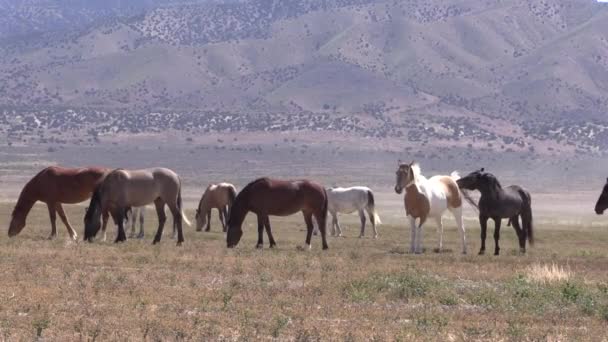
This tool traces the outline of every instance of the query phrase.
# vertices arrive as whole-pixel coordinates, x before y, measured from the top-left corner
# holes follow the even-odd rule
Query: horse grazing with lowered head
[[[366,220],[365,211],[367,211],[374,233],[374,238],[378,237],[376,225],[382,223],[376,211],[374,195],[370,188],[362,186],[355,186],[347,188],[338,187],[326,189],[328,200],[328,210],[332,217],[332,226],[331,235],[336,237],[336,227],[337,229],[337,236],[342,236],[342,231],[338,219],[338,213],[342,213],[349,214],[358,211],[361,223],[359,238],[363,237],[365,233]]]
[[[321,233],[323,249],[327,249],[326,232],[326,223],[328,202],[325,189],[319,184],[307,180],[289,181],[265,178],[260,178],[250,183],[241,190],[234,201],[230,213],[226,240],[228,249],[236,246],[242,236],[242,225],[247,213],[252,212],[257,215],[258,227],[258,237],[257,248],[263,248],[263,232],[265,227],[271,248],[276,246],[271,230],[269,216],[287,216],[302,211],[307,228],[306,245],[310,248],[311,238],[313,231],[313,215]]]
[[[196,212],[196,231],[202,231],[204,225],[205,227],[205,231],[210,231],[211,213],[212,209],[217,209],[219,218],[222,225],[223,232],[226,232],[226,223],[230,209],[237,195],[236,188],[231,183],[221,183],[217,184],[211,184],[207,187],[200,200]]]
[[[12,214],[8,232],[9,237],[13,237],[20,233],[25,226],[27,216],[36,201],[41,201],[47,205],[51,223],[51,232],[49,239],[57,237],[56,222],[56,217],[58,213],[72,239],[76,240],[77,234],[70,224],[61,204],[73,204],[85,201],[90,198],[95,188],[109,171],[108,169],[95,167],[79,168],[67,168],[52,166],[44,169],[32,178],[23,188]],[[107,214],[104,218],[104,228],[107,222]]]
[[[608,208],[608,178],[607,181],[603,188],[601,193],[597,201],[594,209],[597,215],[603,215],[604,211]]]
[[[173,221],[177,231],[177,246],[183,243],[182,219],[187,225],[191,225],[182,210],[181,181],[177,174],[171,170],[164,168],[150,168],[152,169],[132,170],[117,169],[110,172],[94,191],[86,214],[84,219],[85,227],[84,239],[90,241],[95,237],[100,227],[99,218],[103,212],[109,212],[118,228],[118,233],[115,242],[121,242],[127,240],[124,228],[124,218],[129,207],[137,207],[146,205],[153,202],[156,208],[159,224],[153,244],[160,242],[166,220],[164,208],[167,204],[173,216]]]
[[[396,179],[395,192],[399,194],[405,189],[404,203],[406,214],[410,220],[411,233],[410,253],[422,254],[422,227],[428,218],[434,218],[437,223],[439,237],[438,252],[442,252],[443,244],[443,227],[442,216],[447,209],[452,213],[457,223],[460,234],[463,254],[467,253],[465,231],[462,215],[462,197],[456,182],[459,176],[455,172],[450,176],[434,176],[429,179],[423,176],[417,163],[413,162],[409,164],[400,163],[396,172]],[[418,218],[419,223],[415,224]]]
[[[500,236],[501,220],[505,218],[509,219],[508,224],[513,226],[517,234],[521,253],[525,253],[527,239],[532,246],[533,244],[533,222],[530,193],[521,187],[516,185],[507,186],[503,188],[495,176],[487,172],[483,168],[467,175],[458,180],[457,183],[460,189],[469,190],[478,190],[481,196],[477,204],[465,193],[465,199],[479,210],[479,218],[481,229],[481,247],[479,253],[481,255],[485,253],[485,244],[487,228],[487,221],[491,218],[495,223],[494,237],[495,243],[495,250],[494,255],[499,255],[499,240]],[[521,217],[521,226],[520,224],[519,217]]]

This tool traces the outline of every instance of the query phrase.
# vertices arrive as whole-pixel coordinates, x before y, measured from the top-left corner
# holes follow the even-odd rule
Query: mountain
[[[558,152],[598,153],[608,148],[608,36],[608,6],[591,1],[569,0],[467,0],[455,1],[337,0],[165,1],[155,0],[123,1],[30,0],[18,2],[0,0],[0,107],[0,129],[11,137],[20,137],[31,129],[50,129],[53,125],[83,132],[156,132],[168,128],[218,132],[236,130],[260,132],[287,130],[339,131],[353,137],[364,136],[403,141],[403,145],[425,144],[553,153]]]

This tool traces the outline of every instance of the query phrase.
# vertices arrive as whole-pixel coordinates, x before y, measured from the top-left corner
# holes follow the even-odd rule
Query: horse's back
[[[260,178],[246,186],[241,192],[240,196],[244,193],[248,198],[253,212],[257,211],[266,213],[270,215],[284,216],[289,215],[302,210],[316,210],[323,207],[326,199],[325,190],[320,184],[307,180],[300,180],[294,181],[264,178]]]
[[[368,187],[360,186],[353,186],[355,187],[344,188],[340,187],[327,189],[328,209],[333,212],[351,213],[361,209],[367,205],[368,199],[368,194],[372,191]]]
[[[456,182],[452,176],[438,175],[440,176],[435,176],[428,180],[434,185],[433,189],[438,197],[443,198],[447,201],[447,206],[450,208],[458,208],[462,206],[462,197],[458,186]]]

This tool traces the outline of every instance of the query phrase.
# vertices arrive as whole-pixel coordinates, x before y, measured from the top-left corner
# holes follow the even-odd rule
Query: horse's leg
[[[181,246],[181,245],[184,241],[183,231],[182,226],[182,214],[181,209],[176,202],[172,204],[168,204],[171,211],[173,218],[173,226],[174,232],[173,230],[174,239],[176,236],[177,240],[177,246]]]
[[[76,232],[70,224],[68,219],[61,204],[62,203],[57,203],[56,208],[57,212],[59,215],[64,225],[65,225],[72,240],[76,240],[77,238],[77,234]]]
[[[437,229],[439,239],[438,242],[438,250],[437,248],[438,253],[441,253],[442,252],[443,242],[443,227],[442,216],[438,216],[440,217],[436,217]]]
[[[485,254],[485,245],[487,230],[487,225],[488,217],[480,214],[479,218],[481,231],[481,245],[479,253],[479,255],[481,255]]]
[[[501,223],[501,219],[499,218],[494,218],[495,224],[494,236],[495,244],[495,250],[494,255],[499,255],[499,249],[500,251],[499,244],[500,233]]]
[[[336,213],[331,213],[332,217],[332,223],[331,232],[331,236],[336,236],[336,227],[338,219]]]
[[[305,241],[308,248],[309,249],[311,249],[311,240],[314,227],[312,219],[312,214],[308,212],[303,212],[304,219],[307,227],[307,232],[306,239]]]
[[[314,213],[315,219],[317,223],[317,225],[321,233],[322,242],[322,246],[323,250],[327,250],[328,248],[327,240],[326,235],[326,225],[327,213],[322,211],[319,211]]]
[[[164,211],[165,203],[162,199],[158,198],[154,201],[154,202],[157,213],[159,225],[157,229],[157,232],[153,241],[153,245],[161,241],[162,236],[164,228],[164,225],[166,221],[166,215]]]
[[[412,254],[415,253],[416,239],[416,219],[412,216],[408,216],[410,222],[411,234],[410,244],[410,248],[409,252]]]
[[[263,216],[260,214],[257,215],[258,227],[258,240],[256,246],[257,249],[259,249],[263,248],[263,241],[264,223]]]
[[[54,203],[47,203],[47,206],[51,223],[51,233],[48,238],[50,240],[54,239],[57,235],[56,224],[56,204]]]
[[[422,254],[423,252],[423,231],[422,233],[423,224],[425,223],[426,219],[425,217],[421,217],[417,228],[416,237],[417,242],[416,245],[415,253],[418,254]]]
[[[267,235],[269,239],[269,242],[270,248],[274,248],[276,245],[276,243],[272,234],[269,218],[269,217],[267,214],[264,218],[264,227],[265,225]]]
[[[369,209],[367,210],[370,221],[371,222],[374,233],[374,238],[375,240],[378,236],[378,234],[376,226],[375,216],[373,210]]]
[[[130,231],[129,238],[134,238],[135,236],[136,225],[138,212],[137,208],[132,208],[131,210],[131,214],[130,218],[127,216],[125,221],[130,224]]]
[[[112,213],[113,219],[118,226],[118,233],[116,238],[115,243],[123,242],[127,240],[126,235],[124,228],[124,223],[125,211],[123,208],[119,208],[112,211]]]
[[[140,226],[139,233],[137,236],[138,239],[143,239],[145,234],[144,231],[144,211],[143,207],[141,207],[139,213],[139,218]]]
[[[109,212],[107,211],[103,211],[102,214],[102,230],[103,236],[102,241],[105,242],[106,242],[107,238],[107,226],[109,219]]]
[[[459,208],[451,208],[450,210],[452,213],[454,217],[458,227],[460,235],[462,247],[462,254],[467,254],[466,241],[465,227],[464,226],[462,212],[462,207],[457,207]]]
[[[338,237],[342,237],[342,230],[339,221],[338,216],[338,212],[335,212],[335,214],[333,214],[335,218],[335,223],[337,231],[337,235]]]
[[[360,234],[359,238],[365,237],[364,236],[365,231],[366,219],[365,214],[363,209],[360,209],[359,212],[360,219],[361,223]]]
[[[204,231],[207,232],[211,231],[210,230],[211,213],[211,211],[213,209],[209,209],[207,213],[206,212],[207,218],[207,222],[206,227]]]
[[[510,218],[512,226],[516,231],[518,237],[520,249],[520,253],[524,254],[526,252],[525,247],[526,236],[526,232],[523,230],[521,228],[518,215],[517,215]]]
[[[219,218],[221,222],[222,226],[222,231],[224,232],[228,231],[227,230],[226,224],[228,217],[226,206],[225,206],[219,209]]]

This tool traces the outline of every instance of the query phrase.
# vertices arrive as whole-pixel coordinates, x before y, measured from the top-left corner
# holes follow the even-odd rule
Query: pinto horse
[[[493,219],[495,223],[494,237],[495,243],[495,250],[494,255],[499,255],[499,240],[500,236],[501,220],[505,218],[509,219],[508,224],[513,226],[519,239],[520,252],[525,253],[526,238],[532,246],[533,244],[533,222],[530,193],[521,187],[516,185],[507,186],[503,188],[497,179],[493,174],[486,172],[483,168],[473,172],[457,181],[459,188],[466,190],[477,190],[482,194],[477,204],[465,193],[465,199],[479,210],[479,218],[481,229],[481,247],[479,253],[481,255],[485,253],[485,244],[487,228],[487,222],[489,218]],[[522,221],[520,226],[519,216]]]
[[[224,232],[226,232],[226,223],[231,206],[235,199],[237,194],[236,189],[231,183],[220,183],[218,184],[210,184],[202,195],[197,208],[195,217],[196,219],[196,231],[202,231],[204,226],[206,232],[210,231],[211,211],[213,208],[217,209],[220,221]]]
[[[51,224],[51,232],[49,239],[57,237],[56,222],[56,216],[58,213],[72,239],[76,240],[77,234],[70,224],[61,204],[73,204],[85,201],[91,197],[94,189],[101,181],[109,170],[104,168],[93,167],[81,168],[67,168],[52,166],[42,170],[27,183],[22,190],[12,214],[8,232],[9,237],[13,237],[20,233],[26,224],[26,218],[36,201],[47,203]],[[104,231],[108,218],[107,213],[103,218]]]
[[[310,250],[311,237],[313,232],[313,215],[321,233],[323,250],[328,248],[326,237],[326,225],[328,201],[325,189],[319,184],[306,180],[288,181],[265,178],[260,178],[246,185],[237,196],[230,211],[227,234],[227,247],[232,248],[236,246],[243,234],[242,225],[246,215],[251,211],[257,215],[258,227],[258,237],[257,248],[263,248],[263,232],[265,227],[271,248],[276,246],[271,230],[269,216],[287,216],[302,211],[307,227],[306,244]]]
[[[443,245],[443,224],[442,219],[443,213],[447,210],[451,211],[458,225],[462,246],[462,253],[466,255],[466,240],[462,214],[462,198],[456,181],[458,177],[456,172],[449,176],[435,176],[428,179],[421,174],[420,167],[416,162],[408,163],[400,163],[396,172],[396,179],[395,192],[399,194],[405,189],[404,203],[406,214],[410,220],[411,233],[410,253],[422,254],[422,227],[428,218],[434,218],[437,222],[439,237],[438,251],[441,252]],[[419,224],[415,225],[418,218]]]
[[[166,220],[164,208],[167,204],[173,216],[174,225],[177,231],[177,245],[181,245],[184,240],[182,229],[182,219],[187,225],[191,225],[182,211],[181,182],[178,175],[171,170],[164,168],[151,168],[153,169],[131,170],[117,169],[110,172],[95,189],[84,219],[85,226],[84,239],[90,242],[100,229],[99,219],[102,213],[109,212],[118,228],[118,234],[115,242],[121,242],[126,240],[124,225],[127,210],[131,207],[143,206],[153,202],[156,207],[159,225],[153,244],[160,242]]]

